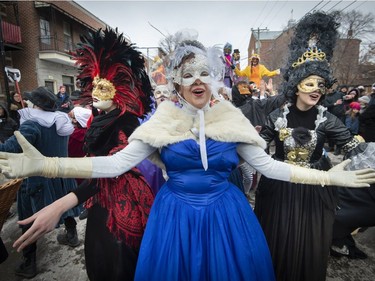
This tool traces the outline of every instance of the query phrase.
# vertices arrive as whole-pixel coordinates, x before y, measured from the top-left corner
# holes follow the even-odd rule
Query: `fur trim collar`
[[[164,101],[157,109],[152,117],[146,122],[136,129],[130,137],[129,141],[136,139],[140,140],[154,147],[158,148],[185,140],[190,139],[197,139],[199,127],[199,120],[198,115],[192,115],[180,108],[174,105],[174,103],[169,101]],[[248,119],[242,114],[241,110],[235,107],[229,101],[222,101],[205,111],[205,130],[206,138],[210,138],[217,141],[226,142],[239,142],[253,144],[259,146],[264,149],[266,148],[266,142],[259,135]]]

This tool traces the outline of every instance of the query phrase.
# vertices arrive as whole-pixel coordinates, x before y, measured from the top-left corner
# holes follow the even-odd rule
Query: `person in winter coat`
[[[20,116],[18,112],[18,110],[22,109],[25,106],[23,102],[21,94],[20,94],[16,92],[11,92],[11,102],[9,108],[9,114],[11,118],[17,122],[18,126],[20,125]]]
[[[68,139],[74,128],[67,114],[56,111],[56,96],[45,87],[40,87],[29,93],[25,93],[25,97],[28,107],[19,111],[21,118],[19,132],[41,152],[52,157],[68,157]],[[51,179],[43,177],[30,177],[25,178],[17,194],[17,208],[20,221],[32,215],[47,205],[52,203],[57,199],[65,195],[77,187],[74,179],[67,179],[55,178]],[[78,246],[80,242],[77,235],[76,224],[74,217],[80,214],[81,207],[79,206],[64,213],[58,223],[59,224],[65,223],[67,233],[57,235],[57,240],[73,247]],[[37,275],[36,257],[37,243],[34,242],[23,250],[23,260],[15,270],[15,275],[27,278],[32,278]],[[21,148],[15,136],[13,136],[0,145],[0,151],[13,152],[22,152]],[[27,231],[31,225],[26,225],[21,227],[23,233]]]
[[[15,130],[17,130],[19,126],[18,126],[17,122],[10,117],[6,106],[2,103],[0,103],[0,143],[1,143],[5,142],[8,138],[12,136]]]
[[[366,142],[375,142],[375,82],[372,86],[372,92],[369,97],[370,97],[370,100],[365,110],[359,115],[360,131],[361,136],[365,139]]]
[[[359,102],[351,102],[349,106],[350,106],[350,108],[346,113],[345,126],[349,129],[353,136],[356,135],[358,135],[359,131],[359,112],[361,107]]]
[[[344,108],[345,112],[349,110],[350,108],[350,104],[353,102],[357,102],[359,97],[359,90],[357,88],[353,88],[348,91],[348,94],[343,96],[343,100]]]
[[[68,113],[72,110],[74,106],[73,102],[70,97],[70,96],[66,91],[66,86],[63,85],[59,87],[59,91],[56,95],[57,99],[57,110],[60,111],[67,113]]]

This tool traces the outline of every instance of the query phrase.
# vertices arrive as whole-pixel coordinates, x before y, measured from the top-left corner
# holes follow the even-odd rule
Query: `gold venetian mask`
[[[113,100],[114,96],[115,96],[116,92],[115,86],[108,80],[104,78],[100,78],[99,76],[96,76],[93,81],[93,85],[92,96],[96,98],[101,101],[104,101]]]
[[[324,95],[326,92],[325,81],[322,77],[315,75],[311,75],[301,81],[300,82],[297,86],[298,90],[303,93],[310,93],[319,91],[320,93]]]

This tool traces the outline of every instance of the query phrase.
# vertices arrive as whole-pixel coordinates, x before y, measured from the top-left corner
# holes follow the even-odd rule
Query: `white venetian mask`
[[[189,60],[182,64],[182,66],[178,68],[175,72],[174,78],[174,82],[182,86],[191,86],[197,79],[206,84],[210,84],[211,80],[208,63],[206,56],[200,54],[196,54],[195,57]]]

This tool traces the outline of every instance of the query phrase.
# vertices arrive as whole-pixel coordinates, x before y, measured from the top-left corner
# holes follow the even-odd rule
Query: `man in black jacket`
[[[60,111],[67,113],[68,113],[72,110],[74,106],[69,94],[66,91],[66,87],[63,85],[59,87],[59,92],[56,94],[57,98],[57,103],[56,101],[57,106],[57,110]]]

